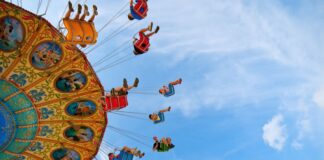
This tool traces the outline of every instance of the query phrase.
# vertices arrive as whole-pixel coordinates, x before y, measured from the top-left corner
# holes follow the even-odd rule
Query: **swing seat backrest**
[[[158,124],[164,122],[165,121],[165,117],[163,112],[159,112],[158,115],[160,119],[161,120],[155,121],[154,120],[154,124]]]
[[[104,106],[104,111],[107,112],[115,110],[118,110],[124,108],[128,106],[128,103],[127,96],[125,95],[121,96],[106,96],[105,98],[106,104]]]
[[[140,39],[136,41],[135,46],[137,49],[144,53],[145,52],[147,52],[150,46],[149,39],[149,38],[143,35],[140,35]]]
[[[135,10],[136,14],[143,18],[145,18],[147,14],[148,10],[148,6],[146,2],[146,0],[139,0],[134,7],[134,12]]]
[[[77,20],[69,19],[63,19],[64,26],[65,26],[68,32],[67,31],[66,40],[70,43],[75,44],[86,45],[95,44],[97,41],[98,34],[94,26],[94,23],[90,22]]]
[[[133,160],[133,156],[134,158],[133,154],[128,153],[124,151],[120,151],[119,158],[118,160]]]
[[[169,97],[175,94],[175,90],[173,85],[171,84],[169,84],[168,89],[169,87],[169,92],[167,92],[163,95],[166,97]]]

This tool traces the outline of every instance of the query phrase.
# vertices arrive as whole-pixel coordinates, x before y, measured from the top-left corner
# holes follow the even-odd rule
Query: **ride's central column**
[[[6,148],[12,139],[15,132],[15,124],[14,117],[12,114],[4,104],[1,99],[0,104],[0,135],[1,133],[0,140],[0,152],[6,149]]]

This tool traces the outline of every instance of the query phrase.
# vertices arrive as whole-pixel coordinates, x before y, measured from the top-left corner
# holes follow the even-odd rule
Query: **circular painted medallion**
[[[87,100],[81,100],[70,103],[66,108],[67,115],[68,114],[72,116],[89,116],[95,113],[96,111],[96,104],[94,102]]]
[[[64,92],[73,92],[81,89],[86,85],[87,79],[84,73],[83,73],[79,71],[71,70],[73,71],[69,71],[62,74],[56,79],[55,84],[56,87],[59,91]]]
[[[72,141],[79,142],[87,142],[92,140],[94,136],[94,133],[91,128],[84,126],[75,125],[70,127],[65,130],[64,134],[66,138]]]
[[[13,17],[6,16],[8,17],[1,18],[0,21],[0,50],[7,52],[11,51],[16,50],[23,41],[24,37],[24,28],[20,21]]]
[[[58,148],[60,149],[56,149],[53,153],[52,151],[52,158],[55,160],[81,160],[80,154],[76,151],[72,149],[64,148]]]
[[[60,46],[57,44],[53,42],[49,41],[38,44],[36,47],[35,47],[31,55],[31,63],[33,67],[40,69],[47,69],[52,67],[58,63],[59,63],[62,57],[63,52]]]

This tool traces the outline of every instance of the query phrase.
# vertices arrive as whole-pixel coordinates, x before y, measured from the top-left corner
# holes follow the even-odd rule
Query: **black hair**
[[[144,53],[144,52],[140,50],[136,47],[134,45],[134,51],[133,52],[135,55],[139,55]]]
[[[153,145],[153,149],[159,146],[159,142],[157,140]]]
[[[128,19],[130,20],[134,20],[134,17],[130,14],[128,14]]]
[[[138,55],[139,54],[135,51],[137,50],[133,50],[134,55]]]
[[[151,115],[150,113],[149,118],[152,119],[152,114]]]

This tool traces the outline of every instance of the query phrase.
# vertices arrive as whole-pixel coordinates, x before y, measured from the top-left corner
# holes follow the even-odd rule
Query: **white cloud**
[[[311,126],[311,122],[309,118],[306,118],[298,120],[297,125],[298,134],[297,136],[292,143],[292,147],[297,150],[301,150],[302,149],[304,145],[303,145],[302,141],[306,136],[310,135],[312,131]]]
[[[279,151],[281,151],[283,148],[285,144],[287,138],[286,127],[284,123],[283,122],[283,117],[281,114],[274,116],[271,121],[270,121],[266,124],[263,127],[263,141],[271,147]]]
[[[264,93],[258,93],[260,92],[257,87],[263,81],[261,77],[251,74],[248,70],[242,63],[235,60],[225,60],[219,64],[215,64],[215,69],[209,73],[205,73],[204,75],[200,75],[197,81],[184,82],[181,87],[177,88],[177,99],[174,99],[175,106],[181,110],[186,116],[190,116],[199,114],[201,109],[206,108],[221,109],[226,106],[238,106],[243,105],[249,103],[256,103],[264,98]],[[267,92],[271,94],[271,91]]]
[[[301,143],[297,141],[293,141],[292,146],[293,148],[297,150],[301,150],[303,148],[303,144],[301,144]]]
[[[324,87],[321,87],[320,89],[316,91],[313,97],[313,101],[320,107],[324,109]]]
[[[311,65],[312,66],[322,62],[317,59],[310,59],[309,53],[322,48],[319,42],[309,43],[314,37],[313,33],[302,27],[310,23],[304,24],[303,20],[290,16],[284,8],[274,1],[270,3],[252,3],[248,4],[242,1],[213,1],[205,0],[190,3],[194,5],[180,8],[178,4],[184,4],[188,1],[182,0],[178,0],[171,8],[173,12],[167,12],[155,8],[154,14],[158,14],[157,18],[165,24],[159,39],[164,45],[160,52],[172,54],[176,51],[178,60],[184,59],[190,55],[199,56],[212,56],[224,54],[233,54],[252,49],[261,51],[259,56],[265,56],[268,58],[276,60],[282,63],[300,67]],[[165,4],[161,4],[155,7],[163,8]],[[168,14],[172,14],[173,19],[169,18]],[[168,42],[176,41],[176,43],[168,43]],[[198,10],[195,8],[205,8]],[[194,9],[195,13],[191,13]]]
[[[191,60],[194,67],[202,64],[211,66],[212,67],[199,73],[201,77],[197,82],[190,83],[187,87],[197,87],[196,92],[187,91],[186,95],[177,100],[183,112],[188,115],[194,111],[203,110],[206,106],[218,109],[231,102],[250,103],[257,101],[262,101],[265,96],[281,97],[279,90],[285,90],[286,86],[299,88],[298,85],[289,84],[279,87],[276,85],[269,87],[274,78],[279,79],[278,85],[288,79],[285,77],[295,73],[298,76],[288,80],[291,82],[302,80],[306,83],[313,84],[314,80],[320,78],[316,76],[324,70],[324,66],[322,62],[323,39],[319,38],[318,34],[322,34],[323,30],[313,27],[317,30],[308,30],[319,23],[307,23],[307,17],[296,17],[281,5],[279,1],[247,3],[243,1],[214,1],[206,0],[189,2],[191,5],[184,7],[180,7],[188,2],[184,0],[179,0],[170,6],[164,1],[154,3],[151,7],[154,12],[150,13],[152,17],[158,19],[163,25],[157,39],[153,41],[155,47],[160,49],[154,51],[163,55],[172,56],[171,62],[176,66],[185,60]],[[282,69],[291,71],[273,70],[265,71],[261,74],[255,72],[250,68],[253,64],[256,68],[267,65],[281,65]],[[167,8],[173,12],[167,12],[159,8]],[[276,77],[267,77],[277,71]],[[204,98],[197,99],[200,95],[204,95]],[[219,71],[219,67],[223,67],[223,72]],[[226,61],[229,57],[233,61]],[[270,62],[264,65],[263,61]],[[199,87],[195,83],[201,84]],[[194,106],[187,104],[197,104]],[[208,60],[200,60],[205,58]]]

